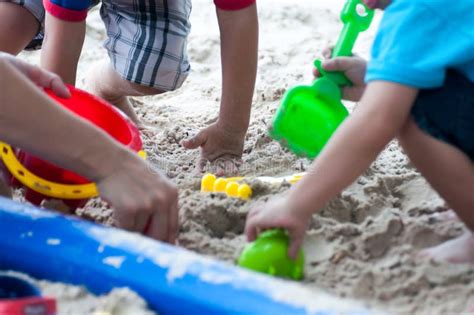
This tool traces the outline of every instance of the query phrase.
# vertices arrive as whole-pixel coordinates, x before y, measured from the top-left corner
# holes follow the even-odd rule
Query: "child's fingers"
[[[197,164],[197,168],[198,172],[203,173],[209,161],[207,158],[200,157],[198,160]]]
[[[376,6],[378,2],[378,0],[364,0],[364,2],[369,8],[374,9]]]
[[[319,78],[321,75],[318,69],[317,68],[313,68],[313,76],[317,78]]]
[[[330,47],[328,47],[324,49],[322,53],[324,58],[329,59],[331,58],[333,50],[334,47],[332,46]]]
[[[182,140],[181,143],[182,146],[187,149],[196,149],[205,144],[207,137],[205,130],[201,131],[194,136],[189,139]]]
[[[224,155],[214,162],[217,162],[216,175],[218,176],[233,175],[237,174],[242,163],[241,159],[237,159],[235,156],[229,155]]]
[[[247,220],[245,228],[245,235],[247,236],[247,240],[250,242],[254,241],[256,238],[258,234],[257,233],[258,225],[256,219],[258,217],[249,215],[247,218]]]
[[[293,259],[297,259],[298,253],[302,244],[303,238],[302,234],[298,231],[290,230],[289,233],[290,241],[290,245],[288,251],[288,256]]]
[[[356,66],[358,61],[355,59],[351,57],[338,57],[332,59],[326,60],[322,62],[322,66],[324,70],[331,71],[340,71],[344,72],[349,70]]]

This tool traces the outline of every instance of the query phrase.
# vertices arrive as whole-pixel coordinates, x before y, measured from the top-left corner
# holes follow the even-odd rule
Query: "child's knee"
[[[133,96],[148,96],[157,95],[166,92],[166,91],[154,87],[150,87],[135,83],[128,81],[130,88],[134,91]]]
[[[148,96],[161,94],[167,92],[174,91],[180,88],[183,84],[188,74],[184,75],[179,75],[177,80],[173,81],[172,84],[169,84],[169,81],[163,82],[161,85],[162,79],[160,76],[156,78],[156,82],[153,86],[149,86],[145,84],[141,83],[137,83],[128,80],[124,78],[123,79],[127,81],[127,84],[133,93],[129,96]]]

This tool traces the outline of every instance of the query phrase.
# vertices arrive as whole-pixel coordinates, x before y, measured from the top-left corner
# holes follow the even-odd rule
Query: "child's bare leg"
[[[399,140],[406,153],[414,164],[432,186],[447,202],[471,231],[460,237],[435,247],[425,250],[424,253],[436,259],[459,263],[474,263],[474,236],[472,232],[474,229],[474,166],[469,157],[455,147],[431,137],[420,130],[414,122],[410,119],[399,136]]]
[[[3,51],[15,55],[19,53],[25,48],[38,32],[40,25],[36,18],[25,8],[19,5],[7,2],[0,1],[0,51]]]
[[[103,62],[96,65],[95,64],[88,77],[89,82],[88,84],[92,93],[108,101],[124,112],[130,119],[140,127],[144,127],[143,126],[136,114],[127,96],[141,96],[161,94],[163,91],[153,88],[143,86],[128,81],[122,78],[113,68],[108,62]]]

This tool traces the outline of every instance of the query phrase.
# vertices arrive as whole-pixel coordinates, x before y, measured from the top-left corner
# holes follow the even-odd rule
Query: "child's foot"
[[[426,249],[420,252],[420,256],[430,258],[436,261],[450,262],[456,264],[474,264],[474,234],[469,232],[455,239],[446,242],[436,246]]]

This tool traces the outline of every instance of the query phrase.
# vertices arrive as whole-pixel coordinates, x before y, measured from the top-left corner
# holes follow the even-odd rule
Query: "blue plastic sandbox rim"
[[[4,198],[0,198],[0,269],[24,272],[36,278],[84,286],[94,294],[105,294],[118,287],[127,287],[136,292],[146,300],[150,308],[161,314],[314,314],[322,315],[337,314],[369,314],[355,303],[353,308],[339,307],[337,298],[323,294],[315,294],[309,298],[302,298],[312,292],[292,282],[272,278],[229,265],[194,253],[184,249],[154,241],[140,235],[100,225],[15,202]],[[347,305],[348,301],[341,300],[340,305]]]

